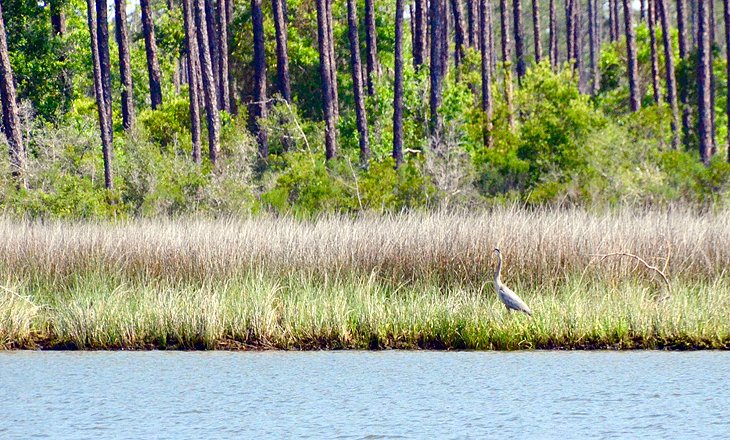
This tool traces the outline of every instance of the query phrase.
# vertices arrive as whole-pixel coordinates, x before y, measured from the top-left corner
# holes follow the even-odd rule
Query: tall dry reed
[[[669,257],[666,272],[671,280],[704,281],[722,277],[730,267],[730,212],[700,215],[681,210],[640,212],[629,210],[600,214],[577,210],[499,208],[488,212],[466,213],[406,214],[388,217],[359,218],[329,217],[313,221],[299,221],[288,218],[264,218],[209,220],[144,220],[116,223],[19,222],[6,219],[0,220],[0,272],[17,281],[66,277],[82,273],[113,274],[136,278],[188,281],[224,280],[235,275],[262,270],[271,275],[282,275],[301,272],[331,277],[375,274],[380,278],[398,283],[419,280],[479,284],[490,277],[493,269],[493,247],[500,246],[506,258],[505,278],[530,286],[554,286],[577,273],[614,282],[630,277],[654,277],[630,259],[612,258],[599,263],[596,255],[617,252],[632,253],[661,268]]]

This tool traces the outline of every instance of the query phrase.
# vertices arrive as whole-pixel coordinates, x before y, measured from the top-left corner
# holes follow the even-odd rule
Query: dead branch
[[[615,252],[613,253],[597,255],[597,256],[601,256],[599,262],[602,262],[608,258],[613,256],[622,257],[629,257],[634,259],[640,263],[646,268],[650,270],[655,272],[660,275],[667,287],[668,294],[667,297],[671,294],[671,284],[665,272],[667,266],[666,262],[665,265],[664,270],[660,269],[657,267],[649,264],[642,258],[636,255],[626,252]],[[667,262],[669,259],[667,256]]]

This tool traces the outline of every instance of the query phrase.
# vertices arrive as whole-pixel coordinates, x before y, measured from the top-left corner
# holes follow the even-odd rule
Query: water
[[[0,439],[91,439],[151,438],[169,439],[236,438],[485,438],[701,438],[727,438],[730,434],[730,352],[543,352],[493,353],[395,352],[263,352],[257,353],[191,352],[0,352]]]

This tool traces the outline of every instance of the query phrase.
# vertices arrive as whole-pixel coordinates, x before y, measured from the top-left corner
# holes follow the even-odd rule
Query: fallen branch
[[[642,258],[636,255],[626,252],[616,252],[607,254],[596,255],[601,257],[599,262],[602,262],[608,258],[613,256],[622,257],[629,257],[634,259],[640,263],[646,268],[655,272],[660,275],[667,287],[668,294],[667,297],[671,294],[671,284],[665,272],[668,261],[668,257],[663,270],[655,266],[649,264]],[[667,299],[665,297],[661,299]]]

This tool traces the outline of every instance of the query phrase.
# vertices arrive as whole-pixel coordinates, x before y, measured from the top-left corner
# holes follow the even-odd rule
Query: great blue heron
[[[531,316],[533,315],[530,309],[522,299],[515,293],[501,282],[500,275],[501,275],[502,259],[501,253],[499,249],[495,247],[494,251],[498,257],[498,263],[496,268],[494,281],[495,289],[501,302],[505,305],[508,311],[514,310],[523,312]]]

